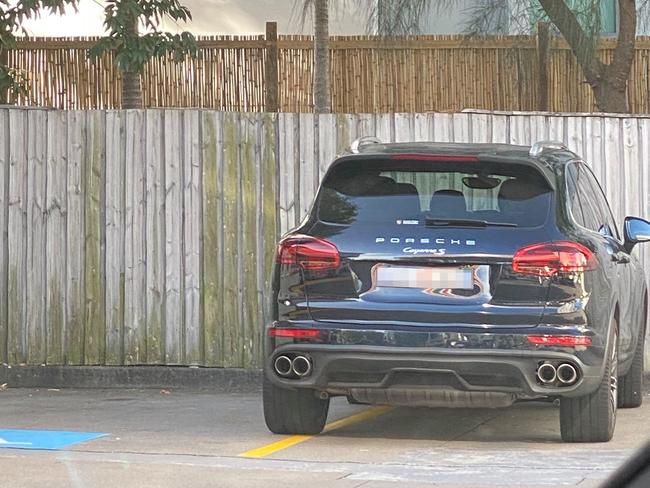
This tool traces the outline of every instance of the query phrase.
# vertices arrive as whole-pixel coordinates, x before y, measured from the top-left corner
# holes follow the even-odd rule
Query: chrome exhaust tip
[[[285,377],[290,375],[292,371],[292,362],[290,358],[286,356],[282,355],[275,359],[274,364],[274,369],[277,374],[281,376]]]
[[[537,371],[537,377],[541,383],[545,384],[549,384],[555,382],[557,378],[557,372],[556,367],[549,363],[545,363],[540,365]]]
[[[298,356],[293,359],[292,366],[292,370],[295,375],[299,377],[304,377],[309,375],[312,370],[312,366],[311,362],[307,357],[303,356]]]
[[[572,364],[568,363],[562,363],[557,369],[557,378],[561,383],[566,385],[570,385],[576,382],[578,378],[578,373],[576,369]]]

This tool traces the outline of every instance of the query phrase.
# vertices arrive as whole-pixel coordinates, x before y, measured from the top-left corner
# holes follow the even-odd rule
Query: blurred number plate
[[[406,288],[433,289],[473,289],[473,273],[472,269],[468,269],[455,267],[411,267],[389,266],[378,266],[376,269],[376,286],[383,287]]]

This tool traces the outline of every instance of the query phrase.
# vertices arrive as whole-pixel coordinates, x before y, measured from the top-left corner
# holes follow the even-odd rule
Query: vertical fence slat
[[[349,150],[351,144],[356,138],[357,122],[355,114],[338,114],[336,117],[336,155],[342,154]],[[314,191],[319,184],[319,179],[315,177],[314,184]]]
[[[104,205],[105,201],[103,185],[105,180],[105,113],[98,111],[92,111],[87,113],[87,156],[84,170],[85,176],[84,210],[85,220],[85,246],[84,283],[86,296],[85,313],[84,355],[86,364],[103,364],[105,357],[105,275],[103,246],[104,248]]]
[[[298,213],[298,222],[302,220],[308,212],[315,192],[317,181],[319,180],[318,169],[318,162],[314,159],[315,143],[315,135],[314,131],[316,115],[310,114],[300,114],[299,119],[299,140],[298,138],[299,164],[298,172],[299,178],[299,206],[296,210]],[[326,145],[332,141],[325,141]],[[318,145],[322,142],[319,138]]]
[[[471,130],[469,114],[452,114],[452,121],[451,121],[453,129],[453,142],[458,142],[462,143],[467,142],[472,142],[471,137]]]
[[[239,302],[242,288],[241,261],[243,253],[240,252],[240,235],[241,215],[239,202],[240,190],[240,180],[239,143],[240,139],[239,126],[239,114],[227,113],[224,116],[224,127],[223,196],[223,216],[222,224],[224,228],[223,247],[224,256],[223,263],[223,304],[224,312],[222,325],[224,333],[223,352],[224,366],[231,367],[241,366],[242,354],[241,348],[242,338],[240,332],[242,328]]]
[[[566,121],[567,127],[568,140],[564,142],[566,142],[570,150],[574,151],[575,153],[580,155],[584,155],[585,153],[583,146],[583,135],[582,131],[583,127],[583,120],[578,117],[567,117]]]
[[[492,118],[492,132],[490,141],[494,143],[506,143],[509,125],[509,117],[497,115]]]
[[[559,141],[567,143],[565,135],[565,117],[559,116],[552,116],[548,118],[548,140]],[[527,145],[531,143],[530,128],[528,131]],[[524,118],[528,126],[530,126],[530,119],[527,117]]]
[[[618,222],[622,222],[624,210],[624,197],[618,183],[623,181],[624,172],[622,157],[623,150],[621,142],[621,121],[617,118],[607,118],[605,121],[605,157],[604,161],[606,173],[604,180],[604,188],[614,215]]]
[[[258,245],[258,260],[263,261],[261,270],[262,276],[262,289],[259,304],[262,309],[262,323],[259,328],[271,320],[270,313],[269,295],[271,290],[271,277],[274,257],[274,253],[279,231],[277,207],[279,192],[276,175],[280,163],[277,158],[277,149],[275,137],[275,124],[277,120],[277,116],[266,114],[263,119],[261,157],[261,199],[262,235]],[[262,354],[263,339],[260,343],[258,354]]]
[[[471,117],[469,121],[471,125],[472,142],[479,143],[484,143],[491,142],[492,136],[490,129],[492,119],[493,118],[486,114],[471,114]]]
[[[202,170],[203,186],[202,198],[203,218],[203,255],[202,276],[203,330],[205,349],[205,364],[211,366],[224,366],[224,342],[223,263],[223,238],[224,220],[222,174],[223,176],[223,115],[212,112],[203,112],[201,125],[203,166]]]
[[[67,319],[65,343],[65,363],[75,365],[82,364],[84,360],[84,302],[85,298],[84,285],[84,258],[85,254],[84,239],[84,165],[86,157],[86,113],[80,111],[68,112],[67,131],[67,160],[68,164],[67,179],[67,208],[66,265],[66,315]]]
[[[530,121],[526,117],[516,116],[510,116],[510,138],[506,143],[520,145],[528,145],[531,143],[530,126]]]
[[[184,344],[182,299],[183,273],[182,247],[183,225],[183,175],[182,134],[183,130],[181,112],[175,110],[165,112],[164,127],[165,199],[165,323],[165,364],[182,364]]]
[[[387,114],[383,113],[375,115],[376,136],[383,142],[395,142],[395,137],[394,114]]]
[[[198,111],[187,111],[184,116],[183,171],[184,176],[183,199],[184,218],[183,223],[183,274],[185,337],[185,364],[202,364],[201,307],[200,293],[201,259],[201,179],[202,173],[200,120]]]
[[[257,204],[256,171],[258,161],[255,153],[259,154],[256,126],[261,118],[253,114],[243,114],[240,119],[240,148],[241,175],[240,179],[241,189],[240,197],[241,213],[241,238],[238,255],[242,263],[242,299],[241,346],[243,357],[243,365],[255,366],[260,363],[254,353],[259,350],[260,336],[260,326],[258,322],[257,261],[262,257],[257,255],[257,243],[260,238],[257,226],[258,211]]]
[[[357,137],[373,136],[376,137],[375,116],[372,114],[359,114],[357,120]]]
[[[123,364],[124,293],[124,248],[125,244],[124,221],[125,187],[124,181],[125,165],[125,128],[124,113],[119,111],[108,111],[106,118],[106,177],[105,181],[106,203],[106,217],[105,224],[106,246],[105,252],[106,260],[105,266],[106,272],[106,363],[110,365]]]
[[[28,173],[26,148],[27,144],[27,113],[23,110],[10,110],[9,115],[10,132],[9,143],[9,160],[8,231],[8,322],[7,356],[9,363],[16,364],[23,363],[26,359],[25,343],[26,339],[26,331],[24,325],[26,318],[26,228],[27,183]]]
[[[602,186],[603,184],[603,167],[602,154],[601,152],[603,144],[602,131],[602,122],[600,118],[594,117],[587,117],[584,123],[586,137],[585,144],[585,148],[583,156],[586,162],[594,172]]]
[[[318,178],[322,179],[336,155],[336,119],[334,115],[330,114],[322,114],[313,116],[318,118],[319,139],[318,155],[319,159],[318,164]],[[313,189],[310,184],[310,195],[313,195]],[[301,185],[303,180],[304,181],[301,174]]]
[[[650,218],[650,169],[647,164],[650,160],[650,119],[643,119],[639,121],[639,128],[638,139],[640,147],[638,165],[641,170],[639,177],[641,181],[640,216],[647,219]],[[650,246],[638,246],[636,251],[640,257],[646,274],[646,284],[650,279],[650,250]],[[646,354],[644,368],[646,372],[650,371],[650,354]],[[650,349],[650,336],[646,336],[646,351]]]
[[[639,157],[639,149],[640,141],[638,137],[639,133],[639,126],[636,119],[624,119],[622,122],[622,135],[621,140],[623,152],[623,157],[619,164],[623,166],[624,170],[622,176],[619,182],[626,191],[620,191],[623,199],[624,216],[631,215],[637,216],[641,215],[643,190],[642,179],[643,174],[641,161]],[[619,231],[622,232],[622,228],[619,224]],[[646,160],[645,165],[649,164],[650,162]]]
[[[147,362],[147,338],[146,277],[146,166],[145,153],[147,144],[144,111],[127,111],[126,116],[126,161],[124,185],[125,189],[124,225],[125,231],[124,266],[124,360],[127,365],[143,364]]]
[[[432,124],[433,118],[428,114],[414,114],[414,137],[413,141],[427,142],[433,140],[432,135],[433,137]]]
[[[52,364],[63,364],[66,321],[64,292],[66,285],[66,227],[67,201],[66,197],[67,165],[67,153],[66,149],[67,133],[65,112],[49,112],[47,120],[47,191],[46,207],[47,249],[46,261],[47,297],[47,363]]]
[[[411,142],[415,140],[415,117],[413,114],[399,113],[395,115],[395,142]]]
[[[299,152],[299,146],[298,141],[294,139],[296,120],[298,120],[297,114],[282,113],[278,115],[277,122],[279,125],[280,196],[280,200],[279,204],[280,208],[281,232],[284,233],[293,228],[298,220],[299,212],[296,207],[296,193],[295,189],[299,184],[300,175]],[[294,183],[297,177],[298,183]]]
[[[50,248],[46,248],[46,226],[45,222],[47,213],[46,188],[48,162],[48,125],[47,112],[42,110],[28,111],[27,153],[28,162],[27,215],[27,241],[26,245],[27,261],[26,289],[27,313],[25,326],[27,330],[27,361],[31,364],[41,364],[46,362],[47,353],[46,304],[46,258],[50,253]]]
[[[163,364],[165,359],[165,242],[165,161],[163,149],[164,127],[164,112],[159,110],[151,110],[146,112],[146,162],[147,166],[146,183],[147,192],[146,209],[146,266],[147,284],[146,288],[147,316],[147,363],[152,364]]]
[[[531,141],[535,142],[538,141],[544,141],[549,139],[548,130],[547,117],[540,115],[530,115]]]
[[[9,155],[10,149],[9,144],[10,138],[9,111],[4,109],[0,109],[0,363],[8,363],[7,348],[8,324],[7,295],[8,287],[8,239],[7,228],[9,204],[9,175],[10,159]]]

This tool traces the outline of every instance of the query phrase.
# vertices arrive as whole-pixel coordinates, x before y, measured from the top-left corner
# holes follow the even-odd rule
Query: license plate
[[[375,282],[378,287],[408,288],[429,289],[461,289],[472,290],[474,287],[472,269],[456,267],[420,267],[384,265],[380,265],[375,268]]]

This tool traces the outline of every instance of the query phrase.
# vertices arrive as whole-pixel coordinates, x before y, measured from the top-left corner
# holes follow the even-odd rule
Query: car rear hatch
[[[548,295],[549,281],[537,274],[520,273],[513,269],[513,255],[526,246],[550,241],[546,226],[552,217],[553,191],[545,176],[531,165],[481,161],[474,157],[401,155],[386,159],[349,160],[335,165],[324,181],[314,206],[315,222],[307,233],[332,244],[340,254],[336,267],[302,270],[308,306],[312,319],[326,323],[384,327],[450,326],[488,329],[496,327],[534,327],[539,324]]]

